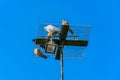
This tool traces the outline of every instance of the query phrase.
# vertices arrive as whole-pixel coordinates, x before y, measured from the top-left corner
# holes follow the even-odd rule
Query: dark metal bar
[[[64,46],[64,42],[66,39],[69,28],[68,24],[67,26],[63,25],[62,24],[61,32],[59,38],[60,41],[58,45],[59,46],[57,52],[55,59],[58,60],[60,60],[60,54],[62,53],[60,53]],[[62,48],[61,49],[61,47],[62,47]]]
[[[65,40],[64,45],[67,46],[87,46],[88,42],[87,40]]]
[[[64,65],[63,58],[63,52],[61,52],[60,57],[60,69],[61,75],[60,80],[64,80],[64,67],[63,63]]]

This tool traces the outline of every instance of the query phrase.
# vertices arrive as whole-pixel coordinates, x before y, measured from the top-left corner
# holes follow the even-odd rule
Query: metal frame
[[[46,44],[45,51],[46,53],[50,53],[55,54],[57,46],[56,44],[48,44],[50,43]],[[49,49],[51,46],[53,48],[51,52]]]

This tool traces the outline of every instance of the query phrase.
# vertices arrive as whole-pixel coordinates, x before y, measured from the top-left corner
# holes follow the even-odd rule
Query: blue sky
[[[0,38],[1,36],[0,43],[0,80],[55,80],[59,80],[60,76],[59,61],[55,61],[54,59],[50,59],[46,60],[40,58],[36,58],[33,54],[33,51],[34,45],[31,39],[35,38],[38,24],[43,23],[61,23],[62,18],[63,19],[67,20],[72,24],[92,24],[92,31],[89,40],[89,44],[85,53],[85,58],[83,59],[65,59],[64,63],[65,69],[64,67],[65,75],[65,80],[120,80],[119,73],[120,75],[120,68],[119,70],[120,64],[119,60],[120,62],[119,56],[120,58],[119,44],[120,46],[119,39],[120,41],[119,34],[119,29],[120,24],[119,19],[120,19],[119,2],[118,0],[67,0],[59,0],[61,1],[53,0],[46,0],[42,1],[38,0],[0,0]]]

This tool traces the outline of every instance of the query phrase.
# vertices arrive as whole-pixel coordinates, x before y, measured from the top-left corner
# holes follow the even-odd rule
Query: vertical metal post
[[[61,52],[60,57],[60,68],[61,76],[60,80],[64,80],[64,67],[63,63],[64,65],[63,60],[63,52]]]

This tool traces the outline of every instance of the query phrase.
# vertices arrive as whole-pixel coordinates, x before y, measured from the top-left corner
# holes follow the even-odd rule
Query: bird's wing
[[[49,32],[57,32],[55,31],[59,32],[60,30],[52,25],[46,25],[48,26],[44,27],[45,30]]]

